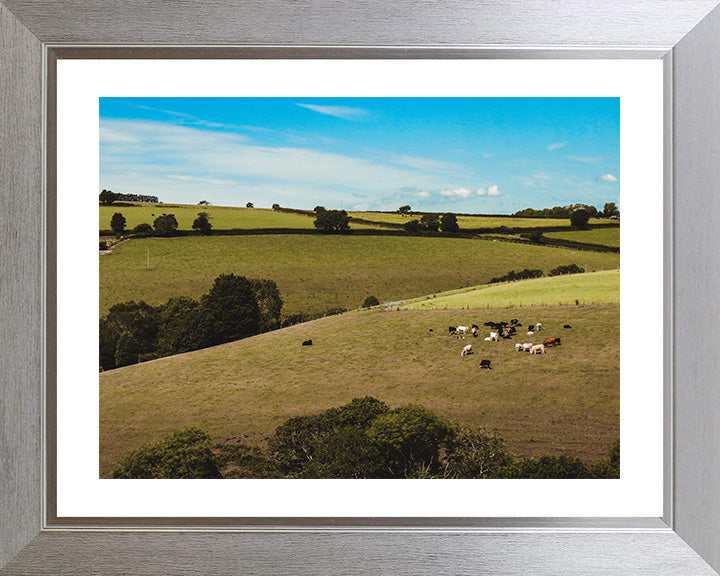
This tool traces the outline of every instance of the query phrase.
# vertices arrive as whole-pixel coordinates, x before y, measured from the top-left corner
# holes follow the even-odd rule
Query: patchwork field
[[[284,313],[323,311],[331,307],[358,308],[367,296],[374,295],[381,301],[399,300],[487,283],[492,278],[526,268],[541,269],[545,272],[560,265],[576,264],[590,271],[618,269],[620,255],[500,242],[454,238],[363,236],[292,235],[256,235],[132,239],[116,247],[111,254],[100,256],[100,312],[102,316],[115,303],[131,300],[143,300],[154,305],[164,303],[169,297],[184,295],[196,298],[208,291],[215,277],[222,273],[232,273],[257,278],[269,278],[277,283],[285,302]],[[146,269],[148,247],[150,251],[151,269]]]
[[[240,436],[248,443],[261,446],[275,427],[291,416],[315,413],[365,395],[374,396],[392,406],[418,402],[451,419],[498,432],[517,456],[571,454],[593,463],[604,456],[610,444],[619,437],[619,303],[475,310],[430,309],[390,311],[370,310],[329,317],[228,344],[100,373],[100,475],[106,476],[122,452],[153,441],[178,428],[193,425],[202,428],[217,440]],[[507,320],[517,317],[522,324],[542,322],[546,330],[533,337],[522,336],[494,343],[469,336],[460,341],[448,335],[447,326]],[[536,357],[514,351],[515,342],[538,341],[551,336],[561,336],[564,344]],[[476,354],[461,359],[460,349],[471,342]],[[494,370],[479,370],[480,359],[490,359]],[[301,347],[302,340],[312,338],[313,346]]]
[[[607,228],[586,230],[555,232],[550,232],[544,233],[544,236],[577,242],[603,245],[605,246],[620,247],[620,227],[609,227]]]
[[[493,216],[458,215],[457,219],[460,229],[486,228],[503,226],[510,227],[520,227],[524,228],[537,227],[570,226],[569,218],[560,219],[534,218],[520,218]],[[413,219],[420,219],[421,215],[410,215],[404,216],[396,213],[376,212],[351,212],[352,216],[370,221],[398,224],[403,224]],[[592,220],[593,225],[599,225],[612,224],[618,222],[608,219]]]
[[[599,272],[549,277],[486,285],[472,289],[439,294],[416,301],[402,302],[402,307],[407,309],[454,308],[481,308],[513,305],[517,306],[565,304],[574,304],[577,299],[580,304],[597,303],[618,303],[620,299],[620,274],[619,269]]]

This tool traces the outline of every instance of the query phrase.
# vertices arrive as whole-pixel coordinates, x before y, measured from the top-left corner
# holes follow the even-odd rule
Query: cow
[[[498,332],[490,332],[490,339],[493,341],[497,342],[498,340],[498,336],[499,336]]]
[[[570,329],[573,327],[569,324],[565,324],[564,327],[566,329]]]
[[[533,345],[532,343],[523,343],[522,345],[522,349],[524,352],[528,352],[532,349]]]
[[[520,323],[518,319],[511,319],[510,323],[512,327],[513,326],[516,326]]]
[[[470,327],[461,325],[456,327],[456,332],[466,334]]]
[[[302,342],[302,346],[309,346],[313,345],[312,339],[310,339]]]
[[[533,331],[529,331],[526,333],[529,337],[530,336],[534,335],[534,332]]]
[[[551,347],[561,345],[561,339],[559,338],[549,338],[545,340],[544,339],[543,345],[549,347]]]
[[[492,322],[486,322],[482,325],[484,326],[489,327],[494,327],[496,323]]]
[[[465,357],[473,353],[471,344],[467,344],[462,350],[461,353],[461,357]]]
[[[456,327],[452,326],[448,327],[449,335],[451,335],[455,334],[456,330]]]
[[[490,365],[492,361],[485,359],[480,361],[480,368],[483,369],[492,369]]]
[[[544,345],[540,344],[532,346],[532,347],[530,351],[530,354],[545,354],[545,349]]]
[[[539,321],[536,325],[536,332],[538,332],[542,330],[543,328],[542,323],[539,323]]]
[[[516,343],[515,348],[517,352],[522,352],[523,350],[523,345],[520,343]]]
[[[492,341],[494,340],[490,337],[486,337],[485,339],[484,337],[484,341],[490,342],[488,341]]]
[[[535,329],[535,325],[528,325],[528,332],[533,331],[533,333]]]

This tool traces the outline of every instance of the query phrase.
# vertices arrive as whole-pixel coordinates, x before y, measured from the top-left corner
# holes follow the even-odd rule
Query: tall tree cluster
[[[189,297],[173,297],[161,306],[152,306],[144,302],[129,301],[114,305],[100,321],[100,369],[107,370],[151,359],[190,351],[240,339],[280,327],[281,310],[283,302],[275,282],[267,279],[250,279],[232,274],[222,274],[216,278],[209,292],[203,295],[199,301]]]

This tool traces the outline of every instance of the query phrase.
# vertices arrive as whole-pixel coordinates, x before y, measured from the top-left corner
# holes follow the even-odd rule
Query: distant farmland
[[[581,304],[592,303],[618,303],[620,299],[620,270],[610,270],[590,273],[567,275],[485,285],[475,289],[459,291],[447,294],[442,294],[401,304],[403,308],[412,309],[447,308],[480,308],[484,307],[521,306],[565,304],[574,304],[576,300]]]
[[[609,228],[586,230],[551,232],[544,233],[544,236],[577,242],[603,245],[607,246],[620,247],[620,227],[607,227]]]
[[[313,321],[216,347],[100,373],[100,423],[101,475],[106,475],[122,452],[160,438],[169,432],[190,425],[204,429],[218,441],[234,436],[261,447],[273,429],[289,417],[316,413],[369,394],[393,406],[417,402],[450,419],[499,432],[517,457],[569,454],[590,462],[598,461],[619,436],[619,304],[598,304],[479,310],[415,310],[354,312]],[[459,341],[448,335],[446,326],[504,320],[517,317],[522,324],[542,322],[546,329],[534,338],[525,336],[494,343],[471,337]],[[561,336],[564,344],[536,357],[514,351],[515,342],[538,341],[551,336]],[[460,359],[460,349],[471,342],[476,354]],[[479,370],[479,359],[490,359],[494,370]],[[314,346],[304,347],[299,344],[310,337]],[[571,330],[561,328],[569,322]]]
[[[285,301],[284,313],[319,312],[332,307],[358,308],[367,296],[374,295],[382,302],[399,300],[487,283],[491,278],[525,268],[539,268],[546,272],[559,265],[576,264],[590,271],[615,269],[619,267],[619,255],[511,243],[455,238],[313,235],[256,235],[133,239],[116,247],[111,254],[100,256],[100,314],[104,314],[115,303],[131,300],[144,300],[152,304],[161,304],[172,296],[186,295],[197,298],[209,289],[215,277],[224,272],[275,280]],[[146,270],[148,247],[150,251],[151,270]]]

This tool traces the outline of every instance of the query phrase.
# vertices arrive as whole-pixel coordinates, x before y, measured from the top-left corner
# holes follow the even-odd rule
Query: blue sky
[[[156,195],[163,202],[196,204],[203,199],[215,205],[270,207],[274,202],[286,207],[312,209],[315,205],[352,210],[394,210],[407,203],[415,210],[467,213],[511,213],[527,207],[542,208],[581,202],[602,208],[607,201],[619,203],[620,155],[620,106],[618,98],[100,98],[100,186],[117,192]]]

